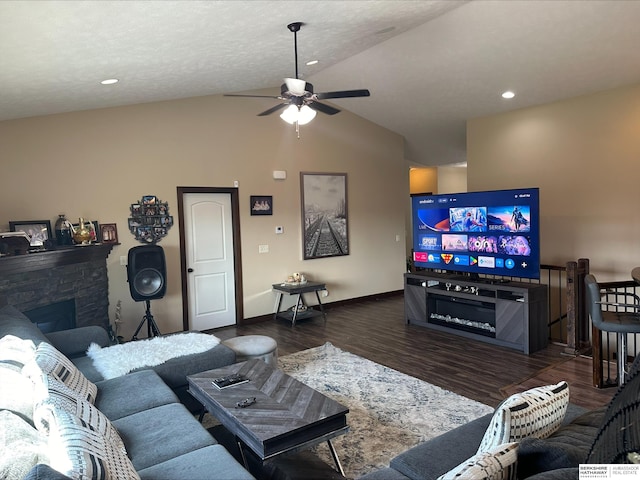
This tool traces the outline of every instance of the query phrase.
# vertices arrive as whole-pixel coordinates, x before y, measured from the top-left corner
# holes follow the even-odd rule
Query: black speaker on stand
[[[164,252],[161,246],[155,245],[145,245],[131,248],[128,253],[127,275],[131,296],[136,302],[145,301],[146,305],[145,313],[131,340],[138,340],[137,336],[143,325],[147,322],[148,337],[162,335],[151,313],[150,304],[151,300],[162,298],[166,292],[166,268]]]

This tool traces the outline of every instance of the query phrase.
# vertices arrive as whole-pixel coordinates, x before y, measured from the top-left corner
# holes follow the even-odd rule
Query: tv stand
[[[519,350],[526,354],[531,354],[548,346],[548,302],[547,285],[487,279],[473,279],[458,275],[420,272],[405,274],[405,320],[407,324],[413,324]]]

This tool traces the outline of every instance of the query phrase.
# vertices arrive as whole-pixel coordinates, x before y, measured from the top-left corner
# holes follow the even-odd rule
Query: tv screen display
[[[540,278],[539,227],[539,188],[534,188],[432,195],[412,195],[413,245],[413,260],[416,267],[445,270],[449,271],[523,278]]]

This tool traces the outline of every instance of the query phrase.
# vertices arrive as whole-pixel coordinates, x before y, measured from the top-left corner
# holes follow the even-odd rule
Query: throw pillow
[[[485,452],[481,452],[468,459],[447,473],[439,477],[438,480],[481,480],[485,479],[496,480],[516,480],[517,457],[518,443],[513,442],[508,444],[499,445]]]
[[[103,479],[132,480],[140,478],[128,457],[108,440],[95,428],[81,419],[61,409],[51,408],[49,436],[49,454],[51,467],[69,477],[80,480],[94,480]]]
[[[63,383],[76,393],[80,397],[92,403],[96,401],[97,387],[85,377],[69,359],[48,343],[42,342],[38,346],[35,353],[35,360],[26,365],[23,370],[34,382],[39,383],[42,379],[41,375],[44,374],[52,377],[56,380]]]
[[[501,403],[496,410],[481,442],[478,452],[488,451],[495,446],[506,443],[515,442],[527,437],[546,438],[559,428],[565,416],[569,400],[569,388],[567,383],[563,381],[555,385],[537,387],[524,392],[513,395]]]
[[[46,445],[46,438],[24,420],[10,411],[0,411],[0,454],[0,479],[23,479],[36,464],[48,461]]]
[[[49,435],[51,428],[51,424],[56,410],[62,410],[76,417],[101,435],[117,449],[126,455],[125,446],[117,431],[106,416],[91,403],[78,397],[76,393],[60,382],[49,378],[47,388],[47,397],[43,398],[35,405],[33,414],[35,427]]]
[[[6,335],[0,339],[0,366],[7,368],[11,368],[19,372],[27,363],[35,358],[35,354],[36,348],[32,340],[25,340],[13,335]]]

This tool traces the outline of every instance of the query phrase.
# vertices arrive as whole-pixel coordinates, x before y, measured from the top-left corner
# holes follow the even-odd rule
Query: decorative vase
[[[68,245],[72,245],[73,241],[72,240],[71,231],[69,225],[70,225],[64,214],[59,214],[59,218],[57,220],[55,224],[55,233],[57,245],[61,246]]]
[[[86,245],[90,243],[91,239],[91,231],[86,225],[83,218],[79,218],[79,226],[73,230],[73,239],[76,244],[81,244]]]

